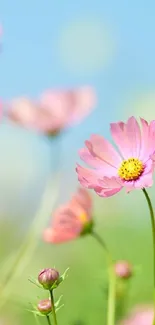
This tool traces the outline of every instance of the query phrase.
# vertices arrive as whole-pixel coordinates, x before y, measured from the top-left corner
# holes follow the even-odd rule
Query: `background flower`
[[[96,102],[95,93],[92,87],[82,87],[77,89],[69,90],[53,90],[44,92],[41,97],[39,102],[34,101],[27,98],[20,98],[12,100],[10,104],[10,109],[8,115],[12,120],[21,125],[27,128],[36,130],[43,133],[48,134],[53,134],[59,132],[65,128],[74,124],[82,120],[85,116],[89,114],[91,110],[95,107]]]
[[[43,237],[46,242],[55,243],[59,243],[69,241],[75,239],[80,236],[84,229],[90,224],[92,217],[92,201],[90,196],[88,192],[84,189],[79,189],[75,195],[71,199],[67,204],[62,206],[56,210],[53,216],[51,221],[51,225],[43,232]]]
[[[152,325],[153,320],[154,310],[152,306],[148,305],[143,305],[134,309],[130,316],[126,320],[122,321],[120,325]]]

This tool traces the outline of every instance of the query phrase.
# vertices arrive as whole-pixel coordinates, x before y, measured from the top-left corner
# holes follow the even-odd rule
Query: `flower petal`
[[[118,177],[114,177],[108,178],[109,177],[105,177],[101,180],[99,180],[99,187],[95,189],[95,192],[99,195],[104,197],[108,197],[113,195],[117,193],[121,190],[123,186],[122,182]]]
[[[137,189],[142,189],[147,187],[151,187],[153,184],[153,176],[152,172],[141,176],[136,182],[135,180],[134,187]]]
[[[91,195],[90,195],[89,191],[84,188],[80,187],[77,192],[73,195],[71,200],[71,204],[75,202],[76,206],[78,204],[83,210],[87,212],[87,216],[89,220],[91,219],[92,215],[92,208],[93,204]]]
[[[122,188],[114,189],[110,190],[112,189],[107,190],[109,189],[98,188],[96,189],[95,190],[96,194],[97,194],[102,197],[110,197],[118,193],[121,189]]]
[[[140,118],[142,126],[141,135],[142,133],[141,149],[139,159],[143,161],[147,159],[148,158],[148,154],[149,140],[149,126],[147,121],[142,118]]]
[[[152,121],[151,121],[149,129],[149,150],[148,154],[150,157],[151,153],[152,155],[155,149],[155,120],[154,120]]]
[[[141,119],[142,127],[142,145],[141,152],[140,156],[143,161],[146,162],[148,160],[155,150],[155,120],[151,121],[150,125],[148,125],[148,124],[145,120]]]
[[[153,172],[154,168],[154,165],[152,159],[149,159],[145,164],[145,168],[143,174],[143,175],[147,174],[151,172]]]
[[[83,167],[77,164],[76,171],[78,174],[78,179],[82,186],[87,187],[85,188],[93,189],[97,186],[99,185],[98,182],[98,177],[99,179],[98,173],[97,171],[86,168]]]
[[[131,156],[131,157],[138,158],[139,158],[140,151],[141,147],[141,133],[140,128],[138,123],[134,117],[132,117],[128,119],[126,127],[126,133],[128,138],[129,144],[129,149]]]
[[[91,136],[90,141],[87,141],[85,142],[86,146],[93,157],[103,160],[106,163],[116,168],[119,166],[122,160],[120,156],[111,144],[105,139],[102,136],[96,135],[95,134]]]
[[[97,101],[95,92],[93,88],[88,86],[84,86],[79,88],[71,90],[70,93],[70,113],[68,117],[68,124],[71,125],[74,123],[78,123],[79,122],[87,116],[95,106]]]
[[[116,176],[117,172],[117,169],[114,167],[108,164],[99,158],[98,157],[94,157],[88,149],[89,148],[84,148],[79,151],[80,158],[91,167],[99,169],[103,174],[104,175],[111,177],[112,176]]]
[[[51,228],[48,228],[44,230],[43,235],[43,240],[46,242],[50,243],[54,243],[56,244],[65,242],[75,239],[77,236],[77,234],[73,232],[69,231],[67,232],[62,229],[57,230],[57,231]]]
[[[125,123],[121,122],[117,122],[119,123],[112,123],[110,124],[110,128],[112,136],[112,137],[118,148],[123,158],[126,159],[130,158],[130,153],[128,147],[128,139],[126,133],[126,127]]]

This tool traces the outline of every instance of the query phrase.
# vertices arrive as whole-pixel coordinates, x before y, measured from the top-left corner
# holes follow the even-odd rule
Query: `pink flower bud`
[[[44,299],[46,300],[42,300],[38,303],[37,307],[40,312],[41,313],[45,315],[49,315],[47,314],[51,313],[52,309],[51,300],[49,299]]]
[[[59,272],[53,268],[46,268],[48,269],[43,269],[39,274],[38,279],[39,283],[45,288],[43,289],[50,290],[52,288],[53,284],[57,282],[59,279]]]
[[[130,264],[126,261],[118,261],[115,265],[115,272],[117,276],[118,277],[123,279],[127,279],[131,277],[133,272],[132,273],[132,268],[131,264]]]

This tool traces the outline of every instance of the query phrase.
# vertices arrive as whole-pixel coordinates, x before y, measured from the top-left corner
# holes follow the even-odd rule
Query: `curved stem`
[[[92,229],[91,234],[96,240],[103,248],[106,252],[106,254],[109,254],[109,252],[106,244],[102,238],[101,239],[100,235],[93,230]]]
[[[154,318],[153,325],[155,325],[155,217],[152,205],[151,200],[145,188],[144,187],[143,192],[147,201],[150,213],[152,229],[153,246],[153,271],[154,287]]]
[[[107,325],[115,325],[115,284],[116,280],[115,275],[113,263],[113,260],[105,242],[104,241],[97,233],[92,230],[91,234],[102,247],[106,253],[106,257],[108,266],[109,284],[108,297],[108,304],[107,321]]]
[[[52,325],[50,319],[49,315],[46,316],[48,324],[48,325]]]
[[[52,309],[52,313],[53,317],[54,325],[58,325],[57,320],[55,308],[54,301],[53,290],[50,290],[51,301]]]

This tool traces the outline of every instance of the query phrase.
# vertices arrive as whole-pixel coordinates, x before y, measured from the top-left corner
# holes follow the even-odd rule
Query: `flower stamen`
[[[144,170],[144,166],[142,162],[139,159],[135,158],[130,158],[128,159],[123,161],[119,169],[118,170],[118,174],[123,180],[130,181],[138,179],[141,174],[142,174]]]
[[[89,221],[88,220],[86,212],[82,211],[84,212],[80,213],[78,217],[80,221],[82,224],[85,224]]]

